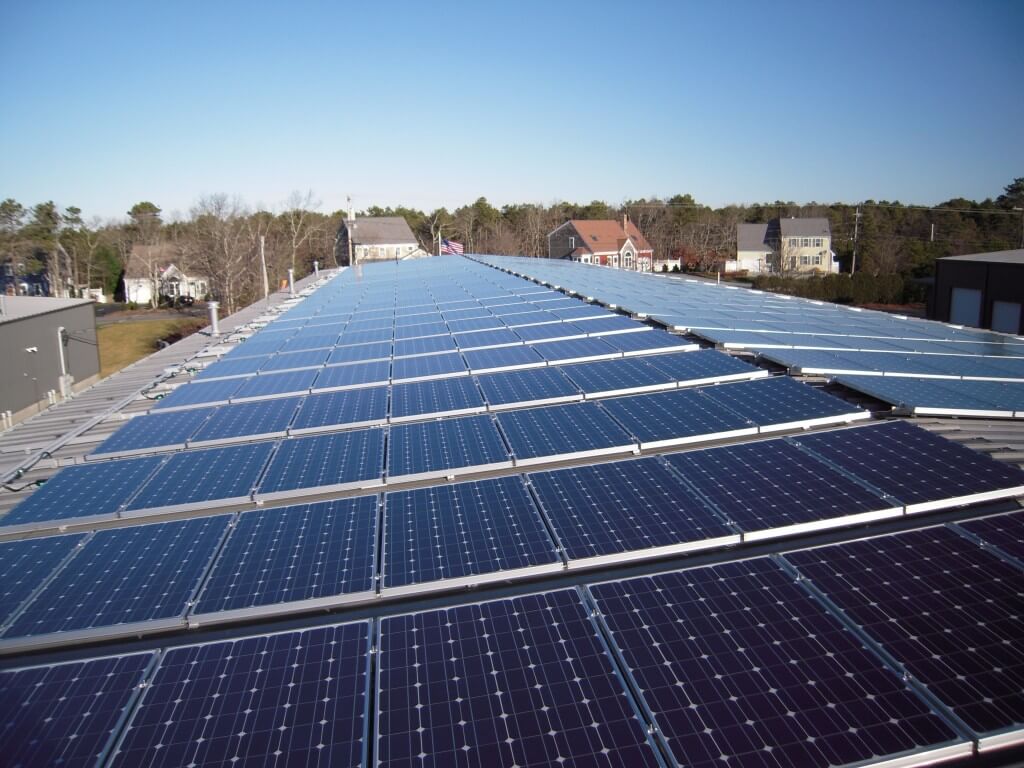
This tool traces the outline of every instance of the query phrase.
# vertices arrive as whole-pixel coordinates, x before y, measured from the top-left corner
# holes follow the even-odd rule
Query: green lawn
[[[179,319],[142,319],[135,321],[115,323],[99,326],[97,330],[101,372],[101,377],[106,377],[159,349],[158,340],[184,337],[203,327],[206,323],[196,318],[187,317]]]

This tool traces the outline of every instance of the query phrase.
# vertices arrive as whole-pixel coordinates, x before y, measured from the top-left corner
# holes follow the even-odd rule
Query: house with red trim
[[[549,258],[570,259],[578,262],[634,271],[650,272],[653,265],[653,248],[633,223],[625,215],[622,220],[569,220],[548,234]]]

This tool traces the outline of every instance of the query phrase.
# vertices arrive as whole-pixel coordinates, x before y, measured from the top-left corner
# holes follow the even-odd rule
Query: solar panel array
[[[902,422],[852,424],[869,414],[815,389],[710,350],[679,352],[680,338],[464,258],[349,269],[306,297],[146,414],[131,420],[84,464],[65,468],[0,523],[2,686],[0,746],[16,764],[196,765],[250,763],[346,765],[747,765],[926,764],[1024,741],[1020,609],[1024,587],[1024,516],[1009,513],[849,542],[868,523],[967,505],[1024,495],[1024,472]],[[84,645],[140,636],[147,652],[113,656]],[[841,528],[845,543],[806,550],[796,536]],[[607,568],[643,562],[645,576],[609,581]],[[772,556],[746,559],[748,543],[781,538]],[[725,563],[680,569],[680,558],[699,552]],[[184,632],[218,624],[217,640],[195,643]],[[295,390],[311,372],[331,390]],[[186,390],[217,388],[213,406]],[[56,646],[79,660],[47,661]],[[492,593],[478,599],[463,590],[488,586]]]

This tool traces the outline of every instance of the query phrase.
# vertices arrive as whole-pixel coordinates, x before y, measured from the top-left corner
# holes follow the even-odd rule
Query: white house
[[[744,271],[753,274],[765,273],[784,274],[826,274],[839,272],[839,262],[831,248],[831,233],[828,218],[796,218],[790,217],[752,224],[742,223],[737,226],[737,259],[725,262],[725,272]]]
[[[182,256],[178,250],[167,244],[150,246],[140,245],[133,246],[123,278],[125,301],[131,303],[156,305],[161,295],[172,299],[185,298],[201,301],[209,292],[209,277],[194,273],[176,265],[173,260]]]

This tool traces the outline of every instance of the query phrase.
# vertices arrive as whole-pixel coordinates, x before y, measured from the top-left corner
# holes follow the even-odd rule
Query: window
[[[789,241],[789,245],[794,248],[799,247],[799,238],[790,238]]]
[[[810,247],[811,239],[809,238],[802,238],[802,244],[801,242],[802,247]]]
[[[820,253],[819,254],[815,254],[813,263],[817,266],[821,265],[822,261],[822,257]]]
[[[580,256],[580,262],[585,264],[589,264],[591,263],[591,259],[589,254],[585,254]]]
[[[822,247],[822,238],[818,237],[820,238],[814,238],[814,241],[813,246],[818,248]]]
[[[810,257],[806,254],[802,254],[800,257],[800,262],[802,266],[808,266],[810,263]]]
[[[627,250],[623,255],[623,267],[626,269],[633,269],[633,253]]]

